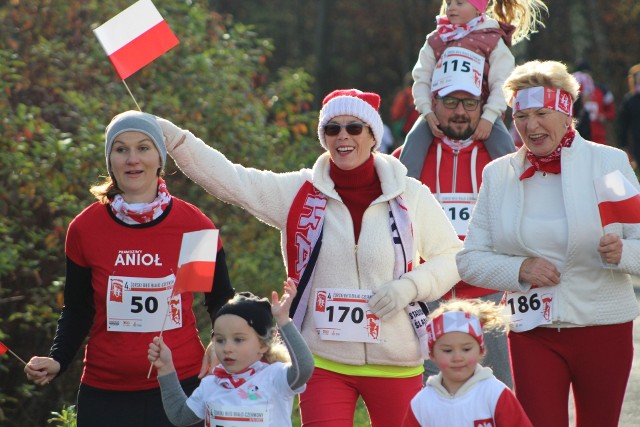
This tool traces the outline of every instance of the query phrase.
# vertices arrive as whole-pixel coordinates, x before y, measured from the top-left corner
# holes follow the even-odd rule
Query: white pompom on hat
[[[380,96],[372,92],[365,92],[355,89],[340,89],[332,92],[323,99],[323,106],[319,113],[318,134],[319,140],[322,146],[327,149],[324,132],[324,126],[337,116],[344,115],[354,116],[366,123],[372,130],[376,144],[373,149],[379,148],[384,134],[384,128],[382,120],[378,112],[380,104]]]

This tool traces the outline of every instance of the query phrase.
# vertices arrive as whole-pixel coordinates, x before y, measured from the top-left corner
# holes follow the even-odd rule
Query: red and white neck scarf
[[[473,31],[482,23],[486,20],[486,14],[482,14],[464,24],[452,24],[446,16],[447,15],[438,15],[436,18],[437,27],[436,28],[439,36],[443,42],[448,42],[461,39]]]
[[[461,311],[450,311],[439,315],[432,319],[427,325],[427,329],[429,352],[432,352],[436,341],[445,334],[451,332],[461,332],[470,334],[479,344],[482,352],[484,351],[483,330],[480,320],[472,314]]]
[[[172,197],[168,191],[165,181],[159,177],[158,180],[158,194],[154,201],[150,203],[138,204],[128,204],[124,199],[121,194],[116,195],[113,199],[110,204],[112,211],[117,218],[128,224],[142,224],[150,222],[159,217],[164,211],[170,202]]]
[[[228,389],[232,389],[237,388],[246,383],[248,379],[268,366],[270,365],[262,360],[254,363],[245,369],[237,373],[229,373],[221,364],[215,367],[213,374],[215,377],[215,382],[222,387]]]
[[[319,250],[321,246],[321,236],[326,212],[327,196],[315,188],[310,181],[306,181],[299,190],[291,206],[287,221],[287,236],[286,249],[288,277],[292,278],[298,287],[298,293],[292,304],[290,311],[290,316],[297,327],[301,329],[310,297],[313,281],[315,262]],[[398,279],[407,272],[412,270],[415,251],[413,231],[412,225],[408,210],[401,196],[389,200],[389,220],[395,256],[393,278]],[[419,302],[409,304],[405,309],[420,341],[421,350],[424,357],[426,350],[426,317],[428,310],[426,304]]]
[[[526,157],[531,162],[532,166],[525,170],[525,171],[520,177],[521,181],[534,175],[536,171],[542,171],[542,172],[558,174],[561,172],[561,152],[563,148],[570,147],[576,135],[576,131],[570,126],[557,148],[553,152],[546,156],[542,157],[538,157],[529,151],[527,151]]]

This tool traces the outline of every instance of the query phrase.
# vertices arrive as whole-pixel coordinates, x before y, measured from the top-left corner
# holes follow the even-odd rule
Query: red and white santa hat
[[[322,146],[327,149],[324,132],[324,126],[331,121],[334,117],[342,115],[348,115],[356,117],[368,125],[372,129],[376,144],[373,149],[377,149],[380,146],[384,131],[383,123],[378,111],[380,104],[380,96],[372,92],[365,92],[355,89],[340,89],[329,93],[323,100],[323,106],[319,113],[318,134],[319,140]]]

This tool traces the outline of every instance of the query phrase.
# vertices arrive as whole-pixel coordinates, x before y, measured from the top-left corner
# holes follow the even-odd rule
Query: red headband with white
[[[470,334],[479,344],[482,352],[484,351],[483,332],[481,324],[478,318],[472,314],[461,311],[449,311],[433,318],[426,326],[428,341],[429,352],[432,353],[436,341],[445,334],[451,332],[461,332]]]
[[[548,87],[533,87],[517,91],[513,96],[512,105],[513,114],[525,109],[532,108],[546,108],[558,111],[572,117],[573,107],[573,103],[571,95],[567,91],[560,89]]]
[[[384,131],[384,126],[378,111],[380,104],[380,96],[372,92],[365,92],[355,89],[340,89],[332,92],[325,97],[323,101],[323,106],[319,113],[318,132],[319,141],[324,148],[327,149],[324,131],[324,126],[331,121],[334,117],[342,115],[354,116],[366,123],[372,129],[376,144],[374,147],[376,149],[380,146]]]

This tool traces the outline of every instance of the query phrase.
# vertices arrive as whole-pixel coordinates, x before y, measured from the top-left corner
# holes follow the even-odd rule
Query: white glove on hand
[[[369,304],[374,314],[383,319],[389,318],[404,308],[417,297],[417,290],[413,282],[407,279],[400,279],[389,282],[383,285],[377,290],[369,301]]]
[[[165,144],[169,152],[173,150],[176,146],[186,135],[186,131],[173,124],[173,123],[165,119],[156,116],[156,120],[159,125],[160,126],[165,137]]]

